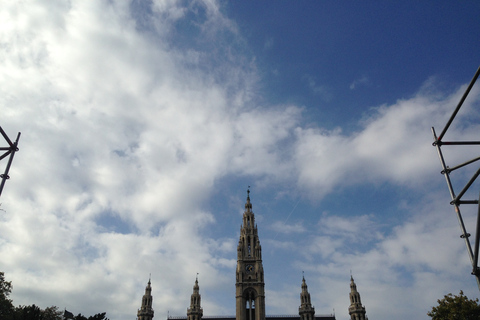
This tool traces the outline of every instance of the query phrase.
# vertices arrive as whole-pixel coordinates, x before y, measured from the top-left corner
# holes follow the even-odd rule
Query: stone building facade
[[[335,320],[335,315],[315,315],[315,309],[311,303],[310,295],[304,276],[302,280],[298,316],[269,316],[265,314],[265,292],[264,271],[262,261],[262,250],[251,202],[248,190],[237,249],[236,286],[236,316],[214,317],[203,316],[203,310],[201,306],[201,297],[199,290],[198,277],[196,278],[191,297],[190,306],[187,310],[187,317],[167,317],[171,320]],[[360,296],[352,277],[351,282],[350,302],[349,313],[352,320],[366,320],[365,309],[361,304]],[[137,320],[152,320],[154,315],[152,305],[151,284],[149,279],[142,301],[142,305],[137,314]]]
[[[362,306],[361,301],[360,294],[357,290],[357,288],[353,278],[353,276],[351,276],[351,281],[350,285],[351,291],[349,295],[350,296],[350,300],[349,313],[351,320],[368,320],[368,317],[366,317],[366,311],[364,306]]]

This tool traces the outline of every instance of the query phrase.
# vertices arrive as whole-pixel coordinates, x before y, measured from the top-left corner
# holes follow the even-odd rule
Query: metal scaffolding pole
[[[9,157],[6,168],[3,174],[0,174],[1,181],[0,184],[0,196],[1,196],[6,180],[10,178],[8,174],[15,154],[19,149],[18,148],[18,144],[21,133],[19,132],[15,141],[16,142],[12,142],[8,137],[2,128],[0,126],[0,132],[8,144],[10,146],[6,147],[0,147],[0,151],[6,151],[0,156],[0,160],[4,159],[5,157],[9,156]]]
[[[444,141],[442,140],[467,97],[480,74],[480,67],[479,67],[453,113],[439,136],[437,137],[434,127],[432,131],[434,139],[433,146],[436,147],[442,168],[441,174],[444,175],[451,198],[450,204],[454,207],[461,231],[460,237],[464,239],[472,266],[472,273],[476,278],[477,284],[480,290],[480,270],[478,266],[480,241],[480,194],[478,199],[463,200],[463,197],[475,181],[480,174],[480,168],[474,173],[472,177],[465,185],[458,195],[456,195],[451,181],[450,174],[455,170],[462,168],[478,161],[480,157],[475,158],[458,165],[451,167],[447,166],[445,160],[441,147],[452,145],[480,145],[480,141]],[[469,238],[471,234],[467,232],[460,209],[461,204],[477,204],[477,219],[473,251]]]

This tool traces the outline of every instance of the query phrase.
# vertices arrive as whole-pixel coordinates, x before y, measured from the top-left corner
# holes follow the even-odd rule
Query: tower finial
[[[138,309],[137,316],[137,320],[152,320],[152,319],[154,315],[154,311],[152,307],[153,298],[151,294],[152,289],[151,286],[151,274],[150,274],[148,283],[145,289],[145,293],[142,298],[142,302],[141,307],[142,308]]]
[[[310,293],[308,292],[308,288],[305,279],[304,275],[304,271],[302,271],[302,280],[300,297],[301,305],[300,304],[299,310],[300,320],[308,320],[315,319],[314,314],[315,314],[315,310],[311,303]]]
[[[199,292],[198,277],[198,271],[196,274],[196,278],[195,283],[193,287],[193,292],[191,296],[191,301],[190,308],[187,309],[187,320],[201,320],[203,315],[203,312],[201,306],[201,296]]]
[[[366,311],[364,306],[362,306],[360,295],[360,294],[357,290],[357,288],[353,278],[353,275],[351,275],[351,281],[350,285],[351,291],[349,295],[351,304],[350,303],[349,311],[350,319],[362,320],[366,320],[367,319],[366,315]]]
[[[252,212],[252,206],[250,202],[250,196],[249,198],[250,190],[250,186],[248,186],[247,193],[247,197],[245,205],[245,212]],[[253,221],[252,224],[253,226]]]

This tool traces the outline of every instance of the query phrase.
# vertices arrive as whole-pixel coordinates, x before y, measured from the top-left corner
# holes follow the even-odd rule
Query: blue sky
[[[303,270],[318,314],[335,313],[338,320],[348,320],[349,282],[352,271],[370,319],[427,319],[426,314],[441,296],[462,290],[473,299],[479,294],[453,209],[432,141],[431,126],[441,131],[478,67],[480,4],[474,1],[375,2],[305,1],[169,1],[7,1],[0,11],[0,124],[11,138],[22,131],[21,141],[0,203],[0,269],[14,285],[12,297],[16,305],[58,306],[74,313],[92,314],[105,311],[111,320],[135,318],[148,277],[151,273],[156,318],[185,314],[197,271],[204,315],[234,315],[234,277],[236,250],[247,187],[251,185],[251,196],[263,251],[267,314],[296,314]],[[475,87],[445,138],[479,140],[479,90]],[[476,148],[444,150],[450,166],[479,155]],[[475,207],[463,206],[468,231],[474,235]],[[455,174],[455,186],[464,184],[473,168]]]

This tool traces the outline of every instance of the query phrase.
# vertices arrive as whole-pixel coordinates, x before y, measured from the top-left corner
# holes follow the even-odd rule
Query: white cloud
[[[464,91],[463,87],[450,96],[440,99],[436,96],[424,95],[420,92],[417,96],[407,100],[400,100],[390,106],[382,106],[373,110],[373,114],[364,120],[364,127],[359,132],[355,132],[348,136],[343,134],[341,129],[330,131],[313,128],[296,128],[297,143],[295,155],[299,171],[299,185],[308,190],[314,190],[312,197],[322,197],[338,186],[378,181],[390,181],[394,183],[411,187],[424,187],[434,174],[439,171],[438,161],[435,150],[432,146],[433,138],[430,130],[431,126],[437,124],[443,126],[453,110],[455,102]],[[470,127],[461,134],[470,135],[477,127]],[[476,103],[478,99],[478,94],[473,94],[471,103]]]
[[[353,216],[351,225],[342,219],[331,217],[332,232],[328,235],[315,238],[306,254],[309,258],[300,264],[303,270],[308,270],[309,278],[309,289],[313,297],[327,305],[333,305],[337,311],[338,318],[347,318],[346,311],[348,302],[344,300],[349,291],[346,281],[352,271],[369,317],[390,317],[398,319],[405,317],[422,317],[438,299],[455,288],[468,288],[469,295],[475,295],[476,289],[474,277],[468,278],[471,268],[463,240],[458,237],[460,230],[456,224],[454,215],[438,195],[412,207],[412,216],[383,238],[376,239],[373,247],[348,250],[349,242],[355,242],[355,237],[364,235],[370,238],[369,232],[376,232],[369,222],[366,230],[356,229]],[[387,310],[383,308],[385,295],[391,300],[398,301]],[[320,254],[323,262],[316,265],[311,262],[313,254]],[[336,233],[336,230],[350,230],[355,235]],[[465,222],[470,226],[474,224],[473,220]],[[465,279],[472,281],[466,285]],[[404,308],[405,304],[412,308]]]
[[[83,1],[67,3],[9,1],[0,13],[0,101],[3,127],[10,136],[21,130],[20,150],[15,158],[3,196],[0,214],[0,254],[7,279],[14,282],[14,304],[58,305],[76,313],[90,314],[106,311],[110,319],[134,318],[148,275],[152,273],[156,314],[184,314],[196,272],[200,272],[202,290],[226,292],[233,284],[236,235],[203,235],[204,228],[218,223],[214,210],[205,209],[218,181],[232,176],[247,178],[263,188],[274,186],[280,190],[295,188],[318,200],[347,185],[384,182],[421,192],[439,171],[429,126],[443,126],[463,88],[448,96],[438,96],[424,90],[414,97],[372,110],[364,119],[362,130],[346,136],[341,129],[303,128],[304,110],[297,106],[256,106],[254,88],[258,77],[252,58],[232,50],[243,41],[234,23],[223,16],[216,1],[207,1],[186,5],[176,1],[155,1],[149,9],[138,3]],[[273,230],[291,235],[309,234],[306,239],[282,241],[262,238],[262,245],[288,252],[301,260],[292,262],[316,273],[308,285],[325,311],[332,305],[341,314],[348,303],[348,270],[353,268],[368,311],[383,316],[386,292],[406,303],[417,305],[439,298],[442,294],[420,296],[424,286],[442,290],[459,280],[455,269],[467,269],[461,246],[453,242],[457,232],[422,208],[421,213],[383,235],[374,215],[362,215],[351,220],[331,215],[320,217],[320,224],[300,222],[288,225],[277,221],[271,225]],[[189,14],[199,18],[191,23],[196,29],[198,41],[174,43],[175,24]],[[218,297],[202,299],[209,314],[223,314],[232,310]],[[478,127],[453,126],[452,137],[476,136]],[[345,248],[349,241],[360,241],[363,234],[374,246],[368,249]],[[290,294],[278,294],[277,309],[292,304]],[[308,85],[319,94],[329,94],[309,78]],[[402,269],[407,269],[414,281],[402,279]],[[136,4],[143,15],[136,18],[131,11]],[[475,92],[469,106],[476,104],[479,93]],[[451,161],[459,160],[459,155],[451,154]],[[401,286],[393,295],[389,288]],[[416,293],[405,299],[410,289]]]
[[[329,215],[324,215],[320,220],[318,224],[319,228],[319,232],[326,235],[333,236],[338,239],[340,238],[345,240],[345,241],[364,244],[369,241],[381,239],[383,235],[378,231],[379,227],[375,221],[375,217],[368,215],[344,217]]]
[[[263,49],[266,50],[271,50],[269,49],[273,48],[274,44],[275,43],[274,38],[270,37],[264,41],[264,45]]]
[[[358,86],[363,85],[367,85],[369,84],[369,80],[367,76],[362,76],[362,77],[353,81],[349,86],[350,90],[354,90],[358,88]]]
[[[11,2],[5,22],[11,28],[1,34],[10,47],[9,51],[3,50],[2,105],[7,106],[3,126],[10,133],[12,129],[22,131],[20,150],[11,171],[12,180],[4,190],[8,195],[2,205],[7,212],[3,220],[1,250],[7,277],[15,283],[13,297],[16,304],[60,305],[84,314],[107,311],[113,319],[134,314],[150,271],[156,286],[179,290],[187,299],[172,299],[175,293],[167,289],[156,295],[158,310],[170,305],[172,312],[184,310],[192,283],[182,276],[199,272],[205,275],[203,281],[208,287],[220,279],[207,276],[210,268],[232,267],[232,261],[222,256],[212,257],[209,251],[224,250],[213,241],[199,237],[199,229],[215,220],[210,213],[199,210],[198,206],[210,192],[214,179],[225,174],[225,164],[232,151],[235,122],[231,119],[239,100],[232,101],[226,90],[207,75],[187,68],[192,52],[185,56],[169,52],[165,38],[153,43],[147,34],[139,34],[124,3],[74,2],[71,6],[49,11],[40,3],[32,4]],[[108,233],[97,219],[117,219],[136,233],[130,234]],[[183,7],[164,7],[170,17],[180,20]],[[209,3],[209,12],[214,15],[215,3]],[[211,311],[222,308],[212,303]],[[85,292],[99,293],[86,296]]]
[[[317,81],[314,76],[312,76],[307,74],[302,77],[302,81],[306,82],[308,87],[313,94],[321,97],[325,101],[331,101],[332,99],[332,94],[331,90],[327,85],[319,84],[318,85]]]
[[[274,230],[279,233],[289,234],[292,233],[301,233],[305,231],[306,230],[301,222],[298,222],[294,224],[288,224],[283,222],[277,221],[270,227]]]

